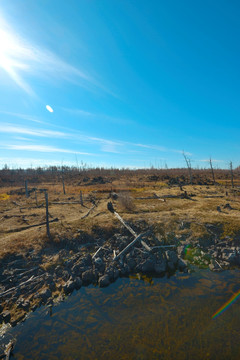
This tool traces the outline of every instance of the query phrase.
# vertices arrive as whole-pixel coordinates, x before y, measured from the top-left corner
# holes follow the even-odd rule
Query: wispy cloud
[[[65,131],[59,131],[43,129],[31,128],[8,123],[0,125],[0,129],[1,133],[8,133],[12,135],[20,134],[23,136],[41,137],[46,138],[66,139],[74,141],[77,143],[81,142],[93,144],[98,144],[100,147],[100,151],[104,152],[115,153],[119,153],[134,152],[136,148],[146,150],[154,150],[158,152],[171,152],[175,153],[182,154],[182,150],[170,149],[163,146],[147,144],[129,142],[120,140],[111,140],[103,138],[91,136],[75,131],[69,129]],[[191,156],[191,153],[185,151],[185,155]]]
[[[221,162],[225,162],[225,160],[223,160],[211,159],[211,161],[216,163]],[[205,162],[209,163],[210,159],[203,159],[199,160],[196,161]]]
[[[76,151],[71,150],[67,149],[63,149],[51,146],[39,145],[23,145],[13,144],[10,144],[6,145],[0,146],[1,149],[29,151],[34,152],[54,153],[64,153],[82,155],[92,155],[96,156],[96,154],[89,153]]]
[[[1,111],[0,109],[0,114],[3,114],[9,116],[18,118],[29,121],[37,123],[41,123],[47,125],[49,125],[50,124],[41,120],[37,117],[31,115],[19,113],[17,113],[6,111]]]
[[[170,149],[163,146],[154,145],[150,145],[138,143],[128,143],[137,147],[149,149],[156,150],[162,152],[170,152],[182,154],[183,153],[182,150]],[[190,156],[193,155],[189,152],[183,152],[187,155]]]
[[[73,115],[80,116],[95,117],[96,115],[96,114],[91,112],[80,109],[70,108],[66,108],[62,107],[61,109],[68,113]]]
[[[1,41],[0,54],[0,65],[20,88],[31,96],[37,96],[29,83],[25,79],[25,74],[36,76],[49,80],[53,79],[69,81],[71,82],[87,88],[91,85],[103,88],[101,84],[100,85],[85,71],[75,67],[65,61],[52,52],[48,50],[31,43],[16,33],[9,25],[0,13],[0,37]]]
[[[101,120],[115,124],[125,125],[136,124],[136,122],[130,119],[127,119],[119,117],[108,115],[109,114],[96,113],[89,111],[88,111],[81,109],[71,108],[67,108],[61,107],[62,110],[72,115],[77,116],[82,118],[83,117],[91,118],[97,120]]]
[[[2,133],[19,134],[29,135],[33,136],[42,137],[54,137],[59,138],[68,136],[64,133],[59,131],[48,130],[40,129],[33,129],[17,126],[18,125],[4,124],[6,125],[1,125],[0,130]]]

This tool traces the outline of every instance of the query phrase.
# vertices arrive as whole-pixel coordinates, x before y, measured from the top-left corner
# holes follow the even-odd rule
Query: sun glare
[[[13,66],[13,62],[11,58],[11,55],[13,55],[15,49],[16,51],[18,47],[18,46],[16,42],[11,35],[10,35],[5,31],[0,29],[0,66],[2,66],[6,71],[9,67],[10,69],[12,64]]]

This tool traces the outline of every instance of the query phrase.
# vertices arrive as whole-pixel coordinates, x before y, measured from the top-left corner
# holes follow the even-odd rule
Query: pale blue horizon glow
[[[193,167],[208,168],[210,156],[215,167],[227,168],[231,160],[234,167],[239,166],[239,116],[240,75],[239,64],[240,46],[238,39],[240,34],[239,19],[240,6],[238,2],[214,1],[183,1],[107,0],[76,1],[50,0],[13,0],[0,3],[0,168],[6,164],[11,168],[56,165],[76,166],[82,163],[95,167],[118,167],[143,168],[186,167],[182,152],[190,158]]]

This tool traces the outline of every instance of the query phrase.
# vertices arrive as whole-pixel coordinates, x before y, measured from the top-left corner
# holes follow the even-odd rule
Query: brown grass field
[[[134,171],[126,170],[114,170],[64,171],[66,195],[63,194],[62,179],[62,173],[57,173],[53,171],[40,172],[40,170],[18,171],[4,170],[0,171],[0,259],[12,253],[23,253],[29,250],[39,250],[52,244],[73,241],[84,233],[95,234],[113,232],[115,228],[119,228],[120,224],[114,215],[107,210],[107,204],[111,199],[115,209],[124,219],[132,224],[144,224],[153,228],[156,236],[167,239],[173,234],[182,237],[186,234],[194,239],[208,236],[205,224],[217,225],[221,230],[219,237],[227,237],[230,241],[240,235],[240,177],[238,171],[234,172],[234,188],[232,188],[230,174],[227,170],[215,170],[216,184],[213,185],[210,170],[194,170],[193,175],[193,185],[189,185],[187,169],[180,169],[158,170],[151,169]],[[47,189],[49,201],[49,220],[58,218],[57,222],[50,223],[51,241],[47,238],[45,225],[27,228],[29,226],[44,223],[46,218],[45,201],[44,193],[39,190]],[[25,196],[24,182],[28,178],[29,198]],[[110,193],[115,193],[119,196],[114,200],[110,198]],[[82,192],[84,207],[80,203],[80,192]],[[88,215],[84,217],[95,202],[96,205]],[[35,192],[31,191],[35,187],[38,199],[36,204]],[[189,197],[183,199],[184,190]],[[229,203],[231,208],[224,206]]]

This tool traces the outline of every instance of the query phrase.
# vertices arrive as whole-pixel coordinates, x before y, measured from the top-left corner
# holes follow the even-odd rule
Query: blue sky
[[[53,165],[79,165],[84,162],[91,166],[122,167],[185,167],[182,151],[186,153],[194,167],[208,167],[208,159],[212,157],[215,167],[228,167],[230,159],[235,167],[239,165],[240,144],[239,140],[240,50],[239,1],[214,1],[108,0],[17,0],[5,1],[0,2],[0,167],[6,163],[13,168],[19,167]]]

